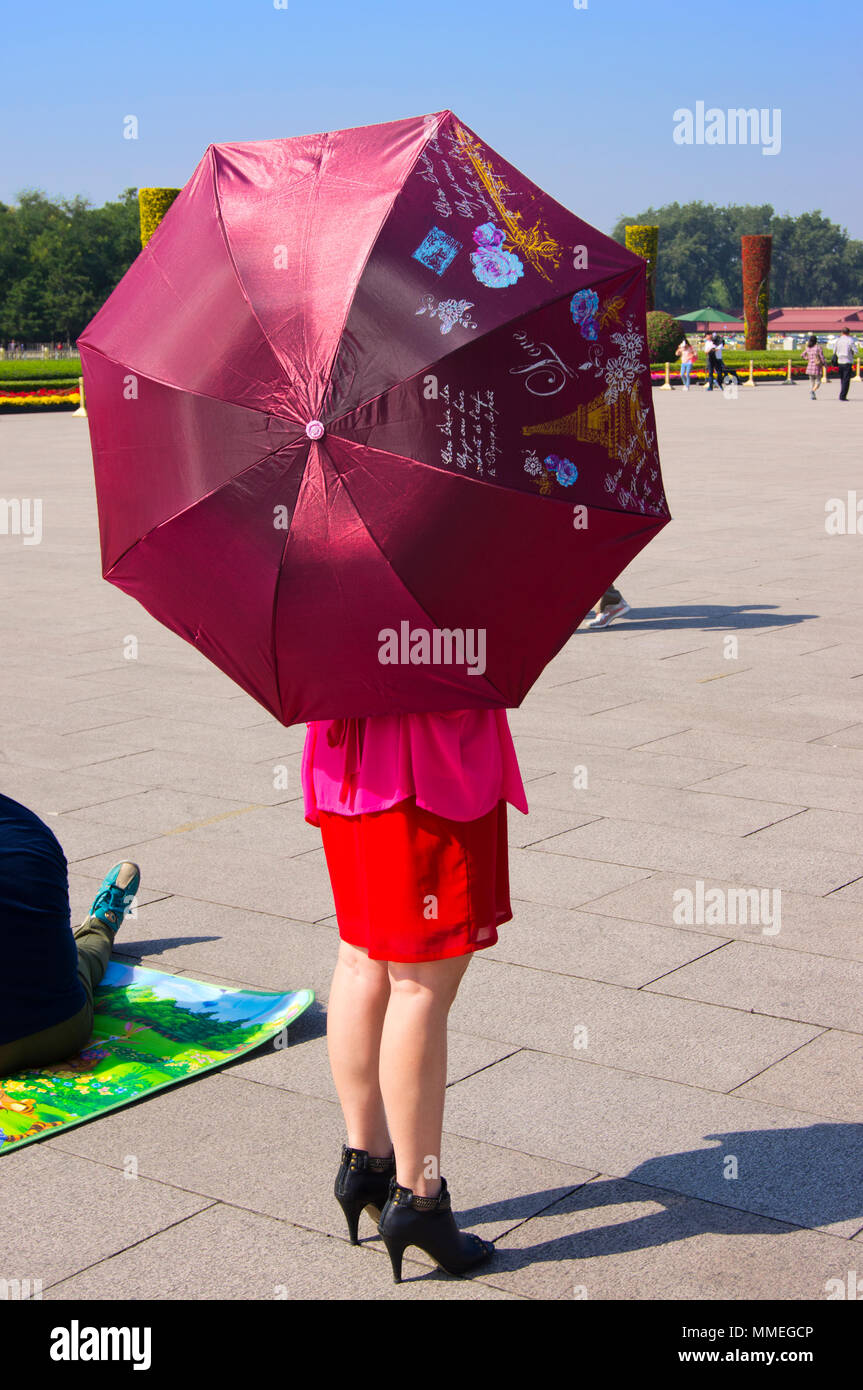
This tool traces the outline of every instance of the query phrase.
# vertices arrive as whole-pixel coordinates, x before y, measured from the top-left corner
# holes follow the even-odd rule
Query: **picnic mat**
[[[0,1154],[126,1105],[139,1098],[215,1068],[276,1036],[305,1010],[315,997],[310,988],[287,993],[224,987],[158,971],[110,962],[94,997],[95,1011],[92,1039],[82,1052],[63,1062],[0,1077]]]

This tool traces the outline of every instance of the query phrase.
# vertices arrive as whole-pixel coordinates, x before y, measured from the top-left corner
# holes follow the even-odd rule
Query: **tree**
[[[255,1023],[221,1019],[209,1008],[192,1010],[171,998],[157,995],[147,986],[130,985],[118,987],[109,987],[100,994],[98,1009],[99,1014],[126,1020],[132,1015],[155,1031],[172,1040],[193,1042],[199,1049],[225,1051],[246,1044],[255,1030]]]
[[[119,200],[96,209],[84,198],[50,200],[41,189],[22,191],[15,206],[0,203],[0,287],[0,335],[48,339],[77,337],[140,252],[136,188],[127,188]]]
[[[612,238],[625,245],[625,226],[632,222],[657,224],[660,228],[656,296],[656,305],[674,315],[711,304],[728,311],[742,305],[740,237],[744,235],[771,234],[773,238],[770,302],[774,306],[863,303],[863,242],[850,239],[847,232],[815,210],[795,217],[776,215],[771,205],[731,205],[723,207],[697,201],[682,205],[676,202],[620,218],[613,231]]]

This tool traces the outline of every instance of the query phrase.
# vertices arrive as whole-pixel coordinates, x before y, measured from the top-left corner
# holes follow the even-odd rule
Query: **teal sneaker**
[[[104,879],[101,886],[90,907],[90,916],[97,918],[115,933],[121,925],[125,915],[133,901],[140,883],[140,870],[137,864],[129,861],[123,861],[114,865]]]

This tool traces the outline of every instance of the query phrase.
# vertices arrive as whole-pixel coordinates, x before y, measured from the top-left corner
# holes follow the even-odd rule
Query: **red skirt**
[[[502,799],[487,815],[467,823],[446,819],[417,806],[413,797],[383,811],[352,816],[320,811],[320,823],[341,940],[368,951],[370,959],[406,962],[435,960],[467,954],[497,944],[497,926],[512,918],[509,887],[506,804]]]

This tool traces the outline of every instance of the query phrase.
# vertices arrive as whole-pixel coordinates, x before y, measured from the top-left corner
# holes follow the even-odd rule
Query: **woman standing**
[[[347,1219],[351,1242],[356,1244],[360,1212],[368,1208],[388,1249],[396,1282],[400,1282],[403,1251],[411,1244],[425,1250],[447,1273],[463,1274],[492,1255],[493,1245],[457,1228],[440,1160],[447,1059],[446,1018],[473,953],[497,944],[497,926],[513,918],[509,894],[506,801],[526,814],[528,808],[505,711],[479,710],[321,721],[308,724],[302,771],[306,821],[320,826],[337,914],[340,944],[328,1005],[328,1054],[348,1133],[334,1190]]]
[[[675,355],[681,358],[680,374],[684,390],[689,391],[691,368],[696,359],[697,354],[690,344],[688,338],[684,337],[682,342],[675,351]]]
[[[808,340],[807,346],[802,351],[802,355],[807,362],[806,373],[810,383],[810,398],[815,401],[817,389],[821,386],[822,370],[825,361],[823,353],[816,336],[812,333]]]

